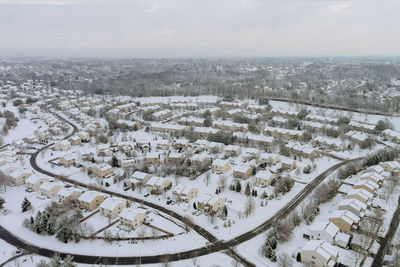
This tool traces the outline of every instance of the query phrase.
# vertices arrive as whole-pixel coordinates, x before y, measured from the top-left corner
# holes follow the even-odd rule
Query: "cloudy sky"
[[[63,0],[0,0],[0,55],[118,57],[208,57],[301,56],[359,56],[400,55],[400,0],[242,0]]]

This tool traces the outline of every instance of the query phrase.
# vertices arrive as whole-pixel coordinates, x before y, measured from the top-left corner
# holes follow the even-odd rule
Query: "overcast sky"
[[[297,56],[343,56],[400,55],[400,0],[369,0],[347,1],[323,0],[136,0],[0,0],[0,55],[57,56],[143,57],[212,57]]]

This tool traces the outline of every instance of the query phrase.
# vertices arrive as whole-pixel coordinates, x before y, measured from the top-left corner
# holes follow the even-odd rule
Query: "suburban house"
[[[168,150],[169,148],[169,140],[165,139],[158,139],[157,141],[156,148],[159,149],[164,150]]]
[[[124,159],[120,159],[119,158],[118,163],[121,168],[127,168],[131,167],[135,165],[135,159],[133,158],[128,158]]]
[[[242,150],[240,146],[234,145],[229,145],[225,147],[225,151],[228,156],[235,157],[241,154],[242,152]]]
[[[91,168],[91,172],[96,176],[100,178],[103,178],[114,174],[114,171],[112,167],[108,164],[104,164],[102,165],[96,165]]]
[[[175,139],[173,143],[173,147],[177,150],[184,149],[188,147],[189,141],[186,139]]]
[[[140,183],[144,185],[146,184],[149,179],[150,179],[152,175],[144,172],[136,171],[132,174],[132,178],[136,180]]]
[[[27,178],[30,178],[28,177],[32,176],[32,172],[29,171],[25,169],[18,169],[20,168],[12,170],[9,174],[8,172],[9,177],[11,177],[16,186],[17,185],[21,185],[25,183]]]
[[[33,175],[26,179],[26,185],[29,190],[32,190],[36,192],[39,191],[39,188],[43,183],[48,181],[49,179],[46,177],[34,175]]]
[[[119,220],[122,224],[132,228],[135,229],[137,228],[145,222],[146,215],[146,211],[143,209],[124,208],[119,215]]]
[[[188,202],[197,196],[198,191],[196,187],[179,184],[172,190],[172,196],[173,196],[175,200],[180,201]]]
[[[67,151],[71,149],[71,143],[67,140],[62,140],[60,141],[55,143],[54,146],[54,150],[59,151]]]
[[[339,228],[334,224],[330,222],[314,222],[313,224],[309,226],[305,235],[310,239],[313,240],[323,240],[327,241],[332,244],[333,244],[336,234],[339,233]]]
[[[364,189],[360,188],[361,189],[354,189],[350,190],[347,194],[347,199],[357,199],[362,202],[368,205],[372,200],[374,196],[373,194]]]
[[[350,198],[352,199],[345,199],[340,202],[339,205],[338,209],[341,210],[348,210],[350,211],[359,217],[364,217],[364,212],[367,208],[367,205],[359,200],[355,198]]]
[[[193,164],[194,165],[200,168],[203,168],[208,167],[211,162],[211,159],[209,155],[204,153],[202,154],[194,154],[191,159],[191,160]]]
[[[69,138],[68,137],[68,141],[72,144],[70,145],[79,145],[81,143],[81,139],[78,135],[74,135]]]
[[[102,144],[97,146],[96,152],[98,156],[107,157],[112,156],[113,154],[112,150],[110,149],[109,145],[105,144]]]
[[[89,142],[90,138],[89,133],[85,131],[81,131],[76,134],[80,137],[81,141],[82,142]]]
[[[273,173],[268,170],[264,170],[256,173],[255,178],[255,185],[261,187],[265,187],[270,185],[272,181],[276,176],[277,175]]]
[[[285,157],[281,157],[280,160],[281,164],[281,168],[284,169],[294,170],[296,167],[296,160],[290,159],[292,158]]]
[[[392,172],[396,172],[400,170],[400,163],[396,161],[386,161],[388,162],[383,162],[379,164],[381,167],[385,169],[385,171],[392,173]]]
[[[105,195],[101,193],[94,191],[85,191],[78,199],[79,203],[81,208],[85,209],[89,211],[93,211],[93,210],[98,208],[100,204],[104,201],[105,197]]]
[[[151,153],[147,153],[145,157],[145,160],[147,164],[153,164],[158,165],[160,162],[160,155],[158,153],[154,152],[149,152]]]
[[[84,191],[82,189],[74,187],[64,187],[58,191],[57,196],[59,200],[59,201],[70,200],[78,200],[78,198],[82,195]]]
[[[384,179],[384,177],[380,174],[373,172],[368,172],[361,175],[360,180],[370,180],[375,183],[381,185],[383,183]]]
[[[355,189],[364,189],[370,193],[374,195],[376,195],[379,188],[379,185],[376,183],[370,180],[360,180],[352,187]]]
[[[182,162],[185,158],[184,154],[182,153],[171,152],[170,154],[169,152],[168,158],[168,162],[173,163],[178,163]]]
[[[39,192],[43,195],[49,198],[53,198],[57,196],[57,194],[64,186],[64,184],[56,182],[43,182],[39,187]]]
[[[236,178],[240,178],[244,180],[246,180],[252,175],[253,169],[251,166],[237,165],[236,164],[233,168],[233,176]]]
[[[146,188],[149,193],[154,194],[161,194],[161,193],[166,191],[171,188],[172,184],[172,183],[169,179],[155,176],[153,176],[147,181],[146,186]]]
[[[231,168],[230,162],[227,160],[226,160],[217,159],[213,161],[212,166],[212,170],[214,173],[221,174],[226,172],[230,170]]]
[[[122,199],[111,197],[104,200],[99,207],[100,207],[100,214],[103,216],[108,217],[111,219],[117,218],[120,213],[126,206],[126,201]]]
[[[75,156],[72,154],[68,154],[70,155],[61,156],[59,159],[59,163],[65,167],[68,167],[74,164],[75,162]]]
[[[273,165],[278,164],[280,160],[280,156],[278,154],[274,154],[263,152],[265,153],[261,153],[259,157],[259,162],[260,164]]]
[[[346,233],[352,229],[352,228],[356,229],[358,228],[358,224],[360,220],[360,217],[359,217],[350,211],[346,210],[340,210],[333,212],[330,216],[329,221],[335,224],[341,231]]]
[[[197,202],[197,208],[206,212],[212,211],[210,212],[216,212],[219,210],[223,209],[223,208],[225,205],[225,198],[214,195],[204,194]]]
[[[322,240],[309,240],[303,248],[301,252],[301,262],[307,265],[318,267],[333,267],[338,260],[339,252],[337,248],[326,241]]]

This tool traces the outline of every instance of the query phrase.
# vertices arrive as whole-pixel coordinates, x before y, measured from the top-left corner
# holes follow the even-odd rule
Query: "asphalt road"
[[[177,253],[146,256],[110,257],[101,257],[88,255],[72,254],[74,261],[81,263],[111,265],[115,264],[122,265],[148,264],[153,263],[161,263],[167,261],[177,261],[196,257],[218,252],[224,252],[239,262],[246,266],[256,266],[233,251],[234,247],[253,238],[269,229],[272,225],[274,221],[279,220],[284,218],[300,204],[313,190],[320,183],[331,173],[346,164],[360,159],[353,160],[345,160],[329,168],[319,175],[311,182],[307,185],[287,204],[269,219],[254,229],[227,241],[218,240],[215,236],[200,226],[192,223],[190,225],[192,229],[205,238],[210,241],[209,245],[199,248]],[[62,257],[67,255],[64,253],[38,247],[18,238],[7,230],[0,226],[0,238],[13,245],[39,255],[50,257],[58,252]],[[114,196],[119,197],[142,204],[167,214],[183,222],[187,221],[184,217],[162,206],[144,200],[114,192],[101,188],[95,188],[95,190]],[[52,143],[32,154],[30,161],[33,168],[37,171],[65,182],[72,183],[87,188],[87,185],[50,172],[39,167],[36,163],[36,158],[41,151],[52,145]],[[67,138],[72,135],[77,131],[77,127],[61,117],[59,117],[69,123],[74,127],[74,131]]]
[[[383,266],[383,262],[384,256],[388,247],[389,246],[394,235],[399,225],[400,215],[400,198],[399,196],[398,203],[395,213],[394,213],[390,224],[389,229],[386,235],[380,243],[380,247],[377,253],[371,266],[374,267],[378,267]]]

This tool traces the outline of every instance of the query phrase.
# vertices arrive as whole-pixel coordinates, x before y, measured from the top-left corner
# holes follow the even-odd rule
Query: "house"
[[[281,164],[281,168],[284,169],[294,170],[296,167],[296,160],[291,159],[287,157],[281,157],[280,160]]]
[[[203,168],[208,167],[211,162],[211,159],[209,155],[207,154],[194,154],[191,159],[192,164],[198,168],[202,169]]]
[[[194,198],[197,197],[198,190],[195,187],[182,184],[178,184],[172,191],[172,195],[175,200],[180,201],[188,202]]]
[[[347,199],[357,199],[362,202],[368,205],[372,200],[374,196],[373,194],[364,189],[360,188],[358,189],[354,189],[350,190],[347,194]]]
[[[160,156],[159,154],[155,152],[150,152],[152,153],[147,153],[145,157],[145,160],[147,164],[149,164],[158,165],[160,162]]]
[[[351,199],[345,199],[340,202],[338,208],[340,210],[348,210],[350,211],[359,217],[363,217],[364,216],[364,212],[367,208],[368,206],[364,203],[359,200],[354,198],[349,198]]]
[[[70,145],[79,145],[81,143],[81,139],[78,135],[74,135],[72,136],[67,140],[72,144]]]
[[[12,178],[12,179],[16,186],[21,185],[25,183],[27,178],[30,178],[28,177],[32,176],[32,172],[29,171],[25,169],[21,169],[20,168],[12,170],[9,174],[8,172],[8,176]]]
[[[113,197],[111,197],[104,200],[99,207],[100,207],[100,213],[101,215],[109,218],[112,219],[117,218],[120,213],[126,206],[126,202],[122,199],[117,198]]]
[[[173,163],[178,163],[182,162],[185,158],[184,154],[180,153],[173,152],[169,153],[168,158],[168,162]]]
[[[133,158],[128,158],[124,159],[120,159],[119,158],[118,163],[121,168],[127,168],[131,167],[135,165],[135,159]]]
[[[70,200],[78,200],[78,198],[82,195],[84,191],[82,189],[74,187],[63,187],[58,191],[57,196],[59,200],[59,201]]]
[[[173,143],[173,147],[177,150],[184,149],[188,147],[189,141],[186,139],[176,139]]]
[[[383,181],[384,181],[384,177],[380,174],[373,172],[368,172],[361,175],[360,180],[370,180],[375,183],[381,185],[382,185]]]
[[[241,154],[242,152],[242,150],[240,146],[234,145],[229,145],[225,147],[225,151],[228,156],[235,157]]]
[[[110,146],[106,144],[101,144],[100,146],[99,144],[96,150],[98,156],[107,157],[112,156],[113,154],[112,150],[108,147]]]
[[[231,167],[230,162],[226,160],[217,159],[212,162],[212,170],[214,173],[221,174],[225,173],[231,169]]]
[[[348,248],[351,240],[352,236],[348,234],[339,232],[335,237],[334,244],[340,247],[344,248]]]
[[[150,179],[152,175],[144,172],[136,171],[135,171],[132,176],[132,178],[136,180],[140,183],[144,185],[146,184],[149,179]]]
[[[350,211],[346,210],[340,210],[333,212],[330,216],[329,221],[336,225],[341,231],[346,233],[352,229],[353,228],[357,229],[358,228],[358,224],[360,220],[360,217],[359,217]]]
[[[370,167],[369,166],[368,171],[379,174],[385,171],[385,169],[381,166],[379,165],[375,165]]]
[[[67,151],[71,149],[71,143],[67,140],[62,140],[60,141],[55,143],[54,146],[54,150],[59,151]]]
[[[240,178],[244,180],[246,180],[252,175],[253,169],[251,166],[237,165],[236,164],[233,168],[233,176],[236,178]]]
[[[338,260],[339,252],[337,248],[332,245],[328,242],[323,240],[309,240],[303,248],[301,252],[301,262],[305,264],[305,265],[309,265],[315,267],[333,267]]]
[[[70,155],[61,156],[59,159],[59,163],[65,167],[68,167],[74,164],[75,164],[75,156],[72,154],[68,154]]]
[[[380,186],[376,183],[370,180],[360,180],[352,187],[355,189],[364,189],[370,193],[374,195],[376,195],[378,191],[379,187]]]
[[[27,189],[32,190],[36,192],[39,191],[39,188],[43,183],[48,181],[49,179],[46,177],[34,175],[33,175],[28,178],[27,178],[25,182],[26,182]]]
[[[208,149],[209,145],[209,141],[208,141],[204,139],[199,139],[195,141],[193,145],[196,151],[204,151]]]
[[[100,178],[104,178],[106,177],[114,174],[114,171],[112,167],[108,164],[105,164],[101,165],[96,165],[91,168],[91,172],[96,176]]]
[[[169,148],[169,141],[166,139],[160,139],[158,140],[157,141],[156,148],[159,149],[164,150],[168,150]]]
[[[119,220],[122,224],[132,228],[135,229],[137,228],[145,222],[146,215],[146,211],[143,209],[124,208],[119,215]]]
[[[64,186],[64,184],[55,182],[43,182],[39,187],[39,192],[43,195],[49,198],[53,198],[57,196],[58,191],[60,191]]]
[[[224,149],[224,144],[219,142],[209,142],[208,144],[208,148],[210,152],[214,152],[219,153],[223,151]]]
[[[280,156],[276,154],[272,154],[264,152],[265,153],[261,153],[259,157],[259,163],[261,164],[270,165],[274,165],[280,162]]]
[[[382,135],[383,137],[388,139],[394,142],[400,142],[400,133],[392,130],[391,129],[387,129],[383,131],[382,130]]]
[[[81,141],[82,142],[89,142],[90,138],[89,133],[85,131],[81,131],[76,134],[80,137]]]
[[[171,188],[172,184],[172,183],[169,179],[165,178],[157,177],[158,176],[153,176],[147,181],[146,186],[146,188],[149,193],[154,194],[160,194],[165,191],[166,191]]]
[[[105,197],[103,194],[95,191],[85,191],[78,199],[79,203],[81,208],[85,209],[89,211],[93,211],[93,210],[98,208],[100,204],[104,201]]]
[[[334,224],[330,222],[314,222],[307,230],[307,235],[309,239],[314,240],[323,240],[327,241],[332,244],[337,233],[339,233],[339,228]]]
[[[225,198],[214,195],[204,194],[199,200],[198,198],[197,205],[198,209],[202,210],[206,212],[216,212],[219,210],[223,209],[223,208],[225,205]]]
[[[396,161],[386,161],[388,162],[383,162],[378,165],[380,166],[386,171],[391,173],[394,172],[398,172],[396,171],[400,170],[400,163]]]
[[[255,183],[254,183],[256,186],[263,187],[269,186],[273,180],[274,179],[276,178],[276,174],[273,173],[268,170],[264,170],[256,173],[255,178]]]

